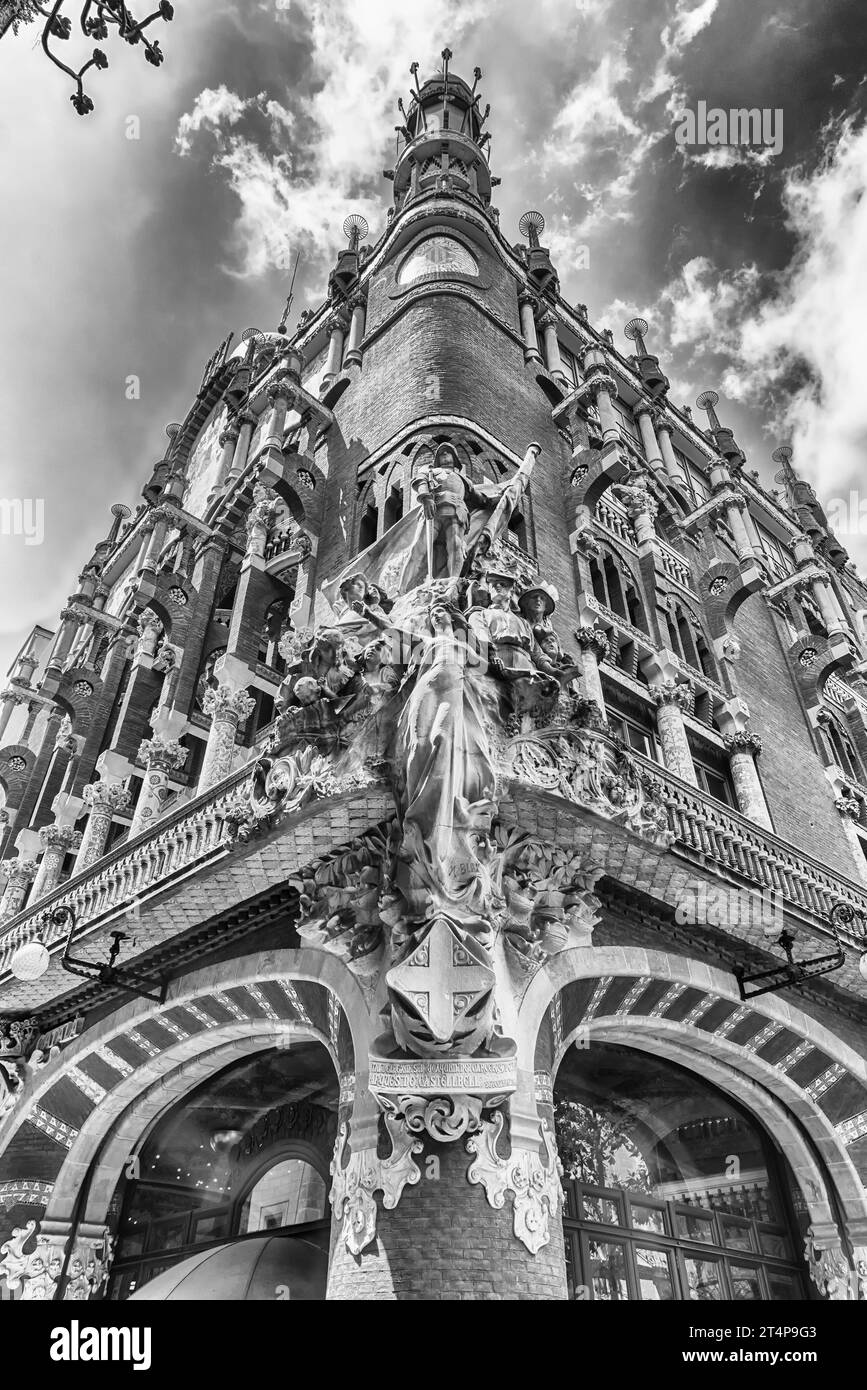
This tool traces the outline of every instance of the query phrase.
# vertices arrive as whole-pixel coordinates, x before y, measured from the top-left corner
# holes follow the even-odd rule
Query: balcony
[[[113,848],[100,860],[9,920],[0,933],[0,975],[9,986],[9,964],[16,949],[33,938],[58,951],[66,932],[49,921],[50,910],[65,905],[75,913],[78,937],[105,933],[105,927],[133,909],[150,911],[149,900],[229,856],[255,854],[258,840],[248,847],[234,843],[238,800],[253,774],[248,764],[205,793],[171,811],[150,830]],[[657,855],[672,855],[700,870],[740,886],[779,893],[791,918],[819,935],[827,935],[830,910],[842,900],[867,913],[867,893],[854,882],[784,842],[636,752],[624,755],[636,775],[655,785],[654,802],[661,814],[652,827]],[[298,809],[320,799],[326,816],[331,816],[344,788],[332,779],[327,758],[307,773],[303,771],[304,752],[298,755],[292,800],[285,805],[284,836],[299,823]],[[154,904],[153,918],[160,918],[159,935],[162,941],[196,924],[195,908],[168,914]],[[370,792],[381,793],[371,820],[388,813],[391,802],[387,785],[376,778]],[[553,794],[593,810],[574,780],[567,791]],[[624,758],[616,743],[598,733],[591,736],[605,747],[609,761]],[[861,936],[850,928],[841,930],[841,938],[850,949],[858,950]],[[524,780],[519,769],[516,781],[532,796],[535,778]],[[65,988],[46,991],[46,999],[67,992]],[[139,941],[139,954],[146,946],[147,930]],[[556,777],[547,788],[549,795],[556,787]],[[621,810],[609,818],[623,821]]]

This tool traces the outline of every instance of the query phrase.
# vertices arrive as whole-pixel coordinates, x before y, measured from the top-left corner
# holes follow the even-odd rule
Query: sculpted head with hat
[[[534,624],[543,623],[553,612],[560,595],[556,588],[545,581],[539,581],[523,590],[518,599],[518,606],[524,617]]]

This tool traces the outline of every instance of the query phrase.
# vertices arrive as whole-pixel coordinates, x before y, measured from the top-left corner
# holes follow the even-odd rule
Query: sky
[[[145,63],[141,49],[105,40],[109,68],[87,74],[94,113],[75,115],[67,77],[46,61],[33,28],[0,38],[0,342],[0,500],[22,502],[21,527],[8,507],[0,512],[0,669],[5,670],[36,621],[52,627],[95,543],[107,533],[113,501],[132,505],[166,445],[165,424],[185,418],[210,354],[228,331],[277,326],[295,253],[303,254],[289,328],[304,308],[320,302],[347,212],[363,212],[377,238],[392,192],[381,171],[393,163],[397,96],[409,97],[413,59],[424,77],[439,69],[442,47],[452,48],[452,70],[468,77],[481,66],[501,227],[514,242],[522,212],[538,208],[566,300],[587,304],[592,323],[611,328],[622,351],[625,321],[641,313],[678,403],[690,403],[707,386],[720,392],[720,412],[765,483],[773,487],[772,450],[789,442],[861,572],[867,569],[867,396],[863,366],[867,344],[867,22],[856,0],[412,0],[176,0],[174,22],[152,27],[166,57],[159,69]],[[682,112],[708,108],[765,108],[783,137],[763,146],[684,146],[676,137]],[[61,47],[84,57],[93,43],[80,36]]]

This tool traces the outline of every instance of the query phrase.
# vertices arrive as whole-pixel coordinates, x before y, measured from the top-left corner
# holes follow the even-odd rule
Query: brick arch
[[[124,1114],[141,1100],[145,1113],[156,1078],[173,1075],[222,1043],[236,1041],[244,1048],[260,1035],[272,1047],[276,1037],[300,1031],[325,1043],[340,1077],[358,1074],[363,1085],[369,1044],[369,1016],[359,984],[343,963],[329,953],[308,948],[267,952],[196,971],[173,982],[164,1006],[136,999],[86,1032],[28,1082],[14,1110],[0,1128],[0,1182],[16,1176],[23,1153],[38,1140],[52,1155],[52,1170],[43,1176],[56,1184],[52,1200],[56,1211],[79,1186],[95,1157]]]
[[[120,1107],[115,1115],[96,1112],[81,1133],[57,1177],[44,1214],[44,1220],[72,1220],[82,1183],[89,1177],[86,1203],[81,1221],[102,1225],[106,1220],[109,1207],[128,1158],[136,1153],[157,1121],[189,1093],[231,1063],[274,1048],[293,1036],[319,1041],[335,1061],[326,1038],[310,1027],[278,1023],[256,1033],[240,1032],[241,1025],[226,1026],[214,1046],[182,1060],[152,1084],[124,1104],[125,1096],[116,1097]],[[175,1057],[165,1056],[170,1062],[181,1056],[178,1048]]]
[[[691,1069],[704,1074],[711,1063],[718,1063],[730,1094],[750,1095],[764,1105],[771,1097],[788,1124],[794,1172],[804,1172],[805,1147],[794,1142],[798,1129],[806,1134],[826,1165],[847,1218],[863,1229],[867,1223],[867,1196],[859,1171],[867,1173],[867,1064],[851,1047],[803,1012],[771,994],[742,1004],[730,976],[710,966],[667,953],[629,948],[580,948],[562,953],[534,978],[521,1004],[519,1035],[519,1064],[551,1075],[564,1050],[564,1040],[584,1028],[624,1030],[618,1040],[643,1040],[647,1051],[679,1048]],[[807,1186],[804,1200],[817,1202]]]

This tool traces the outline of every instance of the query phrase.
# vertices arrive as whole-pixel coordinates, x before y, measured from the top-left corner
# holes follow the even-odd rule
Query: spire
[[[697,398],[696,405],[707,412],[709,424],[709,432],[732,472],[738,472],[746,464],[745,456],[735,441],[732,430],[720,424],[715,408],[720,399],[718,393],[712,389],[704,390]]]
[[[500,181],[491,176],[488,164],[491,136],[484,128],[490,111],[489,104],[481,111],[478,85],[483,73],[479,67],[474,68],[472,86],[451,70],[452,51],[447,47],[442,50],[440,73],[419,84],[417,61],[410,65],[414,84],[407,107],[402,96],[396,101],[401,120],[395,127],[397,138],[397,156],[394,169],[385,171],[385,176],[393,180],[395,206],[399,207],[409,198],[434,194],[469,197],[488,207],[492,186]]]
[[[647,351],[643,335],[648,331],[648,322],[638,316],[630,320],[626,325],[624,331],[627,338],[634,341],[638,350],[635,360],[640,376],[647,391],[654,399],[664,396],[669,388],[669,380],[661,370],[658,358]]]
[[[824,512],[812,487],[797,474],[792,463],[793,451],[790,446],[779,446],[772,455],[773,461],[781,466],[775,476],[775,481],[785,488],[787,499],[805,533],[812,542],[817,552],[824,555],[833,567],[839,569],[843,568],[849,560],[848,553],[833,533]]]
[[[368,221],[360,214],[352,213],[343,222],[343,233],[348,239],[348,246],[337,253],[337,262],[329,277],[329,298],[338,300],[347,296],[358,278],[361,261],[360,242],[367,236],[369,229]]]
[[[519,232],[528,239],[528,248],[518,247],[526,263],[529,283],[539,293],[557,293],[559,289],[559,281],[556,271],[551,263],[549,250],[540,245],[540,236],[545,227],[545,219],[539,211],[532,210],[523,214],[519,222]]]

